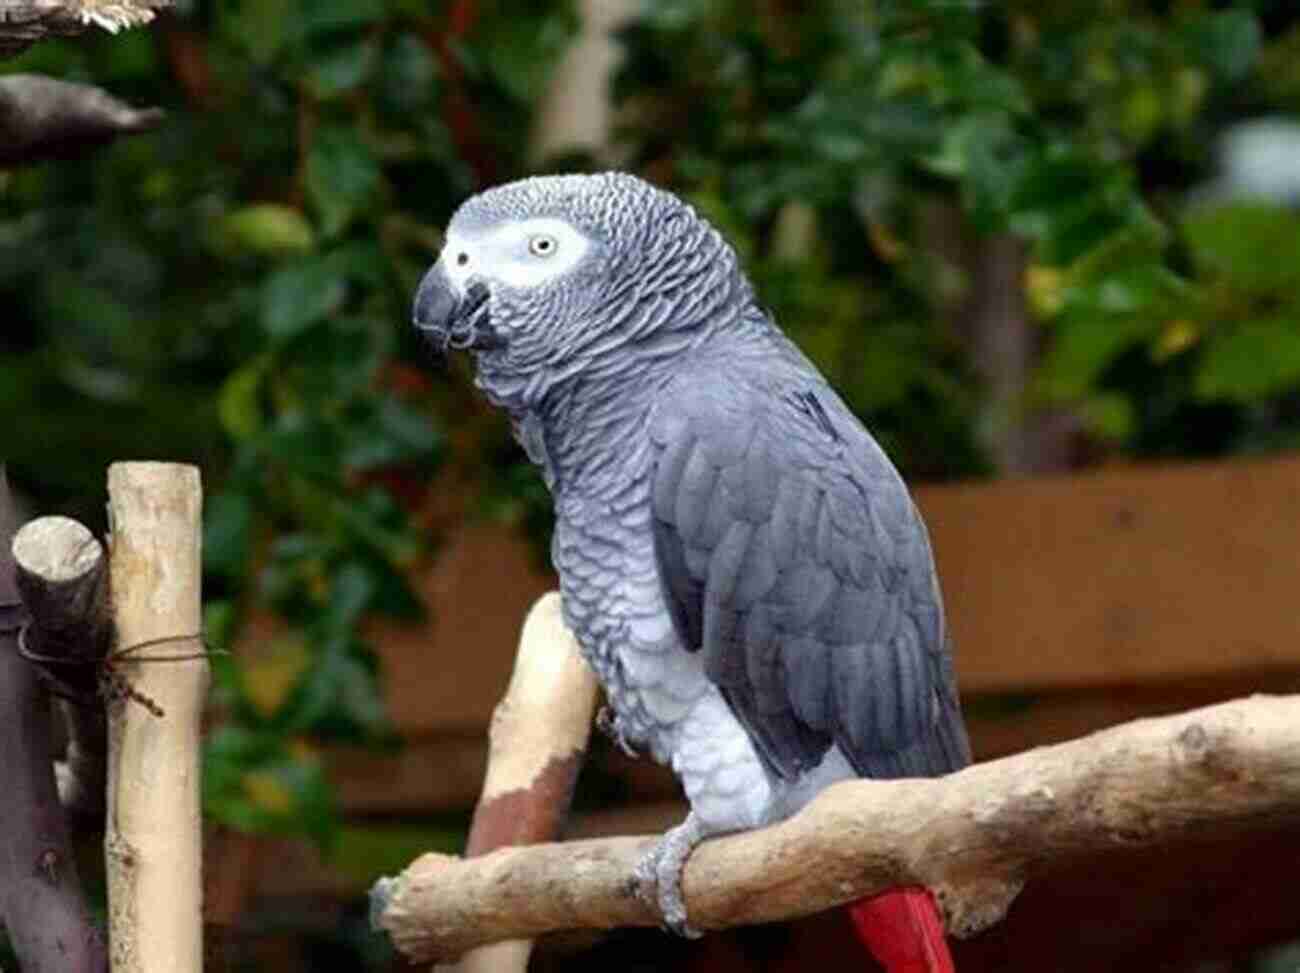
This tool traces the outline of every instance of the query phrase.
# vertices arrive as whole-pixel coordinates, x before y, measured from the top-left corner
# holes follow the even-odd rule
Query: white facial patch
[[[500,225],[485,233],[469,235],[452,232],[447,235],[442,256],[446,274],[463,294],[468,278],[475,277],[521,289],[536,287],[569,271],[582,260],[590,248],[590,241],[567,222],[553,218],[536,218]]]

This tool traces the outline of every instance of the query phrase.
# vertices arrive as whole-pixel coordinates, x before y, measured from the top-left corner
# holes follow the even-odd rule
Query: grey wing
[[[897,473],[866,431],[828,387],[814,378],[786,383],[677,381],[662,401],[650,431],[654,445],[653,518],[658,567],[673,623],[687,649],[703,652],[704,668],[756,742],[766,765],[780,777],[791,778],[816,765],[834,742],[862,775],[874,777],[925,776],[945,773],[969,763],[969,750],[944,636],[941,604],[926,532]]]

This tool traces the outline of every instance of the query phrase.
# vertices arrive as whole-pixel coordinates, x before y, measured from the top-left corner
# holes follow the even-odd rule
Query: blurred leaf
[[[374,67],[376,56],[375,45],[365,41],[350,41],[343,45],[317,54],[313,57],[307,77],[307,81],[316,96],[322,99],[334,98],[365,83]]]
[[[251,500],[246,494],[229,491],[222,491],[208,497],[204,506],[203,560],[206,571],[232,579],[241,576],[247,568],[250,551],[250,537],[254,516]]]
[[[313,662],[313,656],[302,636],[287,636],[258,647],[257,653],[244,661],[244,691],[246,699],[262,717],[270,717],[278,711]]]
[[[231,374],[220,390],[218,400],[218,411],[223,427],[229,436],[237,440],[247,439],[257,434],[263,426],[263,412],[261,400],[262,384],[271,359],[264,355],[253,359]]]
[[[301,0],[298,11],[298,31],[307,36],[327,33],[348,31],[362,28],[381,19],[384,14],[384,0]]]
[[[345,296],[344,282],[330,262],[319,258],[313,258],[278,270],[266,280],[262,290],[261,323],[267,334],[276,339],[291,338],[326,317],[340,306]]]
[[[1261,46],[1261,28],[1254,13],[1241,9],[1199,13],[1183,26],[1183,34],[1187,43],[1197,57],[1225,81],[1237,81],[1248,73],[1258,56]]]
[[[227,42],[245,50],[256,64],[267,64],[278,54],[286,39],[289,24],[297,13],[295,0],[220,0],[216,16],[221,35]]]
[[[314,233],[309,223],[296,209],[284,205],[264,203],[237,209],[226,215],[217,226],[217,242],[223,251],[231,253],[248,253],[273,256],[283,254],[303,253],[312,249],[315,243]]]
[[[578,21],[570,3],[528,3],[512,5],[510,16],[495,18],[480,18],[473,35],[476,55],[505,90],[518,101],[527,102],[533,97],[575,33]],[[468,51],[462,48],[461,55],[469,55]]]
[[[1200,207],[1190,212],[1183,222],[1183,231],[1195,263],[1203,272],[1222,275],[1242,287],[1291,295],[1295,292],[1296,267],[1300,267],[1300,216],[1284,207],[1242,202]]]
[[[352,430],[351,441],[343,456],[344,463],[352,469],[365,470],[431,458],[442,441],[426,414],[389,397],[381,402],[377,411]]]
[[[392,112],[409,112],[435,103],[439,93],[437,82],[438,76],[437,62],[424,40],[412,33],[404,32],[392,38],[385,49],[378,77],[379,96],[385,108]]]
[[[1143,315],[1126,315],[1104,316],[1100,310],[1081,309],[1074,312],[1063,314],[1058,322],[1053,340],[1041,364],[1036,377],[1041,393],[1051,400],[1064,400],[1083,397],[1103,370],[1125,350],[1150,338],[1160,323]]]
[[[352,560],[342,565],[336,572],[330,595],[326,623],[341,631],[351,630],[358,622],[362,614],[367,610],[374,595],[376,587],[373,577],[365,564],[358,560]]]
[[[1196,392],[1202,399],[1222,399],[1250,401],[1300,389],[1300,316],[1293,318],[1253,321],[1222,334],[1216,333],[1207,338],[1205,350],[1196,379]]]
[[[317,132],[308,157],[306,186],[309,198],[319,217],[322,233],[327,237],[334,237],[343,231],[353,219],[371,203],[380,181],[380,169],[372,154],[355,130],[333,125]]]
[[[1131,435],[1135,425],[1134,408],[1127,398],[1118,394],[1103,394],[1090,397],[1080,404],[1080,415],[1087,429],[1099,438],[1122,441]]]
[[[296,750],[275,734],[226,725],[207,735],[203,759],[203,788],[205,813],[233,829],[255,833],[290,834],[305,832],[324,848],[330,845],[338,830],[338,816],[319,761],[305,751]]]

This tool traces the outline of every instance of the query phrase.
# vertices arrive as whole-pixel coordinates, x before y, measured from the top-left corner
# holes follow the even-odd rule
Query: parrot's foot
[[[631,757],[639,757],[638,751],[631,744],[625,732],[621,718],[608,705],[604,705],[598,712],[596,718],[596,728],[607,736],[626,754]]]
[[[636,891],[639,898],[660,913],[665,929],[685,938],[698,938],[703,934],[689,925],[681,884],[684,865],[694,849],[707,835],[696,814],[691,813],[682,824],[666,832],[638,864],[634,873]]]

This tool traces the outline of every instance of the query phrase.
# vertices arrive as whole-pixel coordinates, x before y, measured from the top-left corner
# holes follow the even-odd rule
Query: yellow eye
[[[558,244],[555,238],[547,234],[536,234],[529,238],[528,247],[530,254],[539,257],[549,257],[557,250]]]

